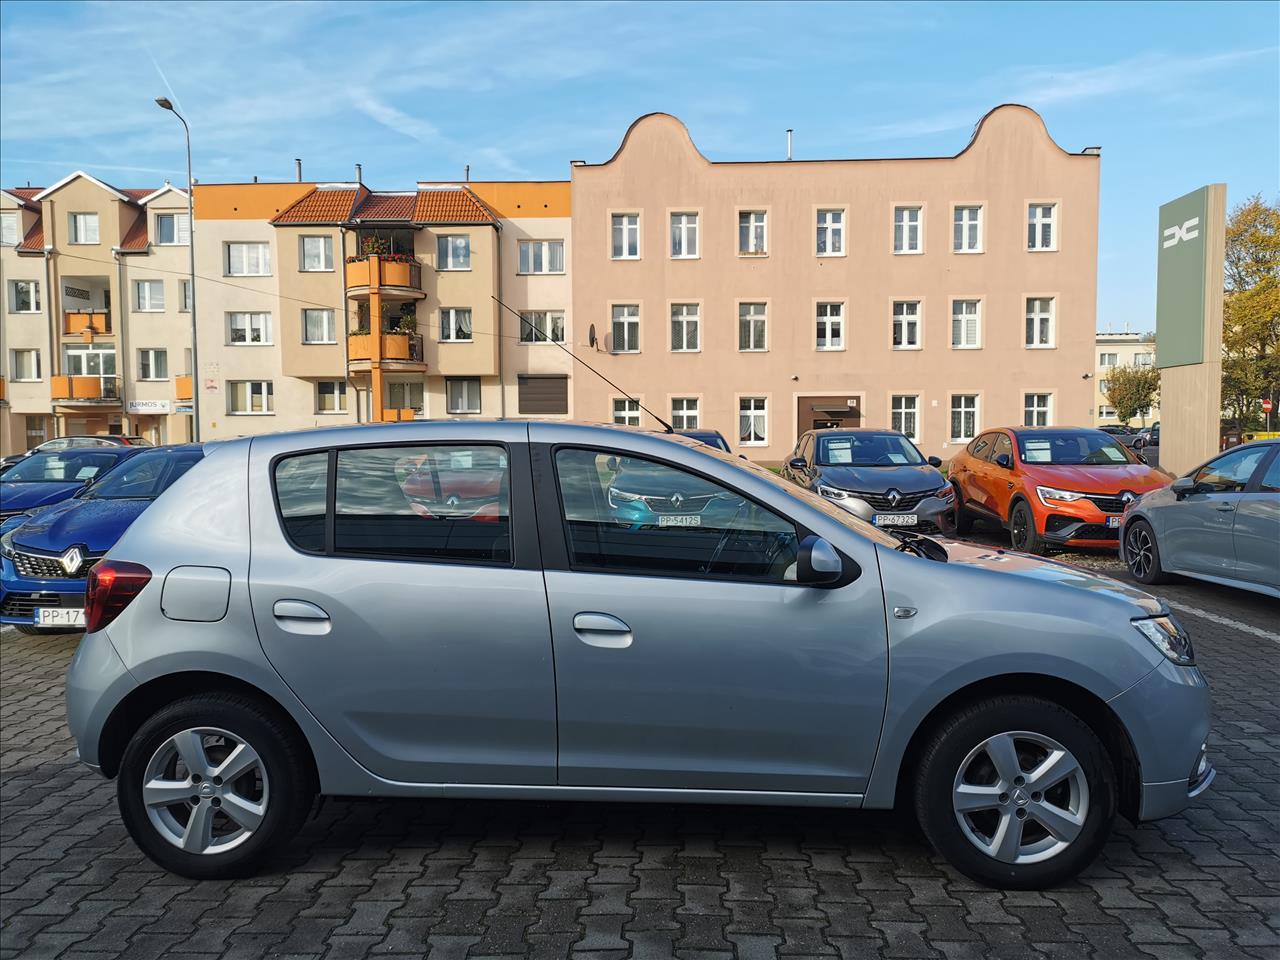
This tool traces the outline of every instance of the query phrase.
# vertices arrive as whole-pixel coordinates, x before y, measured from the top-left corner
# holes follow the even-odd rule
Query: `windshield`
[[[1019,455],[1024,464],[1062,465],[1127,465],[1138,461],[1128,453],[1125,447],[1109,435],[1100,431],[1046,431],[1030,434],[1019,434],[1017,438]]]
[[[124,455],[120,448],[110,449],[87,448],[35,454],[3,473],[4,483],[37,482],[56,482],[83,483],[110,469]]]
[[[819,436],[817,462],[818,466],[889,466],[920,465],[926,462],[911,442],[900,434],[886,432],[842,435]]]
[[[202,450],[176,452],[160,449],[133,456],[105,475],[84,495],[84,499],[155,499],[202,458]]]

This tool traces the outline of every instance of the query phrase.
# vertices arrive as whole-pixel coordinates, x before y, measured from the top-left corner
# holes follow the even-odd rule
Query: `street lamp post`
[[[185,136],[188,180],[188,214],[190,293],[192,368],[190,372],[192,381],[192,437],[197,443],[200,439],[200,390],[198,356],[196,298],[194,199],[190,130],[187,122],[166,97],[158,97],[154,99],[158,106],[172,113],[182,124]]]

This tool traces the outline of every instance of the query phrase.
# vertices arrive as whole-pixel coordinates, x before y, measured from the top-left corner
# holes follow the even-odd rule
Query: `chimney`
[[[793,135],[793,129],[789,127],[786,131],[787,139],[786,158],[789,162],[793,157],[792,145]]]
[[[464,182],[469,182],[470,178],[470,165],[466,164],[464,167]]]
[[[302,182],[303,177],[302,172],[302,162],[301,158],[295,158],[296,178],[297,182]]]
[[[362,163],[355,163],[355,179],[358,184],[362,184]]]
[[[258,184],[259,180],[258,175],[254,175],[253,178],[252,182],[256,184],[257,182]]]

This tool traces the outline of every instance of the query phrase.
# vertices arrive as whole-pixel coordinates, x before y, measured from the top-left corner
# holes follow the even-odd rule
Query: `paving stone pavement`
[[[1280,950],[1280,644],[1185,614],[1214,694],[1215,723],[1210,744],[1220,774],[1206,797],[1178,817],[1136,827],[1122,821],[1098,862],[1077,881],[1047,892],[997,892],[977,886],[941,864],[912,823],[895,814],[770,808],[574,803],[327,800],[287,852],[258,877],[234,882],[191,883],[158,870],[138,853],[119,822],[112,786],[76,764],[64,717],[61,688],[76,636],[26,637],[6,629],[0,644],[0,958],[277,958],[425,957],[429,960],[524,957],[552,960],[824,958],[1162,958],[1278,958]],[[1183,583],[1157,590],[1173,600],[1280,633],[1280,605]]]

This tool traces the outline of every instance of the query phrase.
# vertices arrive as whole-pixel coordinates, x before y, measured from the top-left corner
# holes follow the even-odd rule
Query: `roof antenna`
[[[787,140],[786,160],[791,161],[793,158],[792,145],[793,131],[792,127],[786,130]]]
[[[620,392],[628,400],[634,403],[642,410],[659,422],[665,429],[665,433],[675,433],[674,429],[669,422],[655,413],[637,399],[575,354],[561,343],[549,339],[544,342],[550,342],[568,354],[572,359],[581,364],[612,387]],[[521,314],[506,304],[496,296],[490,297],[501,307],[509,311],[534,332],[535,339],[539,337],[539,332],[535,326]]]

